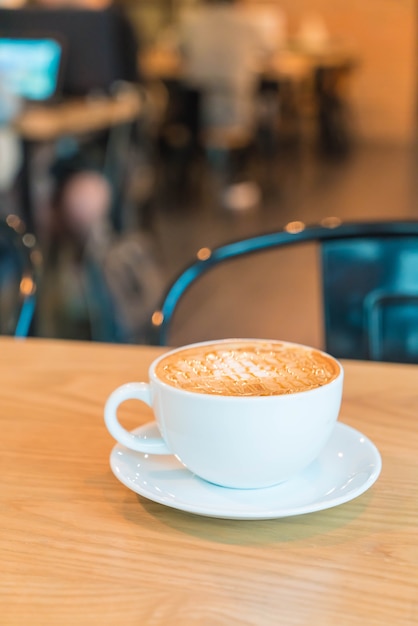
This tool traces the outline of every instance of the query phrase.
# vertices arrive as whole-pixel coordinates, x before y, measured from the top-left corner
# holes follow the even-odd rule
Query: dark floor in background
[[[213,247],[229,240],[281,228],[289,221],[300,220],[308,224],[315,223],[331,215],[345,220],[370,220],[382,218],[418,218],[418,160],[413,149],[388,146],[366,146],[354,149],[348,158],[338,161],[319,159],[313,151],[299,152],[284,152],[273,159],[257,165],[255,174],[262,189],[263,199],[258,209],[240,213],[226,210],[220,206],[219,198],[210,185],[211,177],[207,175],[195,191],[181,200],[172,192],[161,194],[153,209],[153,232],[169,273],[175,272],[192,259],[197,249],[203,246]]]
[[[193,258],[200,247],[214,247],[227,241],[285,227],[289,221],[300,220],[310,225],[332,215],[345,220],[373,220],[377,219],[418,218],[418,163],[414,149],[390,146],[365,146],[355,148],[347,159],[334,161],[319,158],[310,150],[284,152],[256,166],[255,175],[263,191],[263,200],[259,209],[237,214],[223,209],[207,175],[188,197],[183,192],[183,200],[159,188],[159,200],[153,208],[152,231],[169,281]],[[191,290],[182,308],[182,316],[172,337],[173,344],[216,337],[254,334],[321,344],[320,315],[317,288],[318,276],[313,269],[314,259],[310,250],[282,260],[267,257],[262,261],[247,263],[244,274],[238,270],[235,277],[230,271],[206,281],[206,289]],[[219,298],[224,301],[220,309],[214,301]],[[285,304],[284,297],[291,297],[291,305]],[[261,289],[260,282],[264,283],[265,291]],[[250,331],[255,319],[255,330]]]

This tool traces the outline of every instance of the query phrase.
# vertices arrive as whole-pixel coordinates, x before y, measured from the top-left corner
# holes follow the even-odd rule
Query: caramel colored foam
[[[337,377],[340,371],[338,364],[332,359],[317,350],[279,342],[252,341],[252,342],[236,341],[198,346],[178,351],[164,358],[157,364],[156,375],[162,381],[177,388],[192,392],[226,396],[264,396],[288,394],[310,390],[329,383]]]

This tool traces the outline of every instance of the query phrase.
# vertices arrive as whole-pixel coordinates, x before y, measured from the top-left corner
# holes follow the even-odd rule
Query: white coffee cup
[[[281,395],[254,396],[216,395],[180,389],[161,380],[156,374],[156,368],[161,360],[190,348],[220,346],[226,343],[241,341],[247,342],[260,341],[247,339],[206,342],[183,347],[164,354],[152,363],[149,370],[149,383],[128,383],[115,390],[107,400],[105,408],[105,423],[112,436],[121,444],[133,450],[149,454],[173,454],[193,473],[210,482],[230,488],[263,488],[282,482],[299,473],[317,458],[330,436],[339,414],[343,385],[343,368],[332,356],[316,350],[333,363],[338,372],[332,381],[312,389]],[[117,410],[120,404],[128,399],[137,399],[152,407],[162,437],[153,439],[128,432],[118,421]],[[309,350],[313,348],[280,342],[284,345]]]

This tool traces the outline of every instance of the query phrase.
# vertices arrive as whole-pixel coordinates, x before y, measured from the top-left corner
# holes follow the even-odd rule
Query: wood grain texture
[[[37,340],[0,339],[1,404],[0,571],[0,622],[3,626],[146,625],[261,626],[273,624],[334,626],[339,625],[398,626],[418,624],[418,384],[418,367],[346,362],[346,379],[341,421],[360,429],[376,443],[383,456],[383,471],[377,483],[362,497],[334,509],[289,519],[254,522],[228,521],[198,517],[170,509],[141,498],[121,485],[110,471],[108,458],[113,442],[103,423],[103,404],[115,386],[130,380],[146,380],[148,366],[161,349],[129,346],[111,346]],[[124,409],[124,424],[133,426],[151,419],[149,409],[129,402]]]

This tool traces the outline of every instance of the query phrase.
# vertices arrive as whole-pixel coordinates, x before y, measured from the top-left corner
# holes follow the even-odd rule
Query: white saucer
[[[381,471],[381,457],[375,445],[361,433],[338,421],[329,441],[319,458],[297,477],[279,485],[265,489],[247,490],[229,489],[214,485],[197,477],[188,470],[173,456],[147,455],[131,451],[118,443],[113,449],[110,458],[111,468],[117,478],[132,491],[148,499],[175,509],[210,517],[245,520],[268,519],[299,515],[334,507],[347,502],[362,494],[374,484]],[[159,436],[157,425],[153,422],[133,431],[144,436]]]

